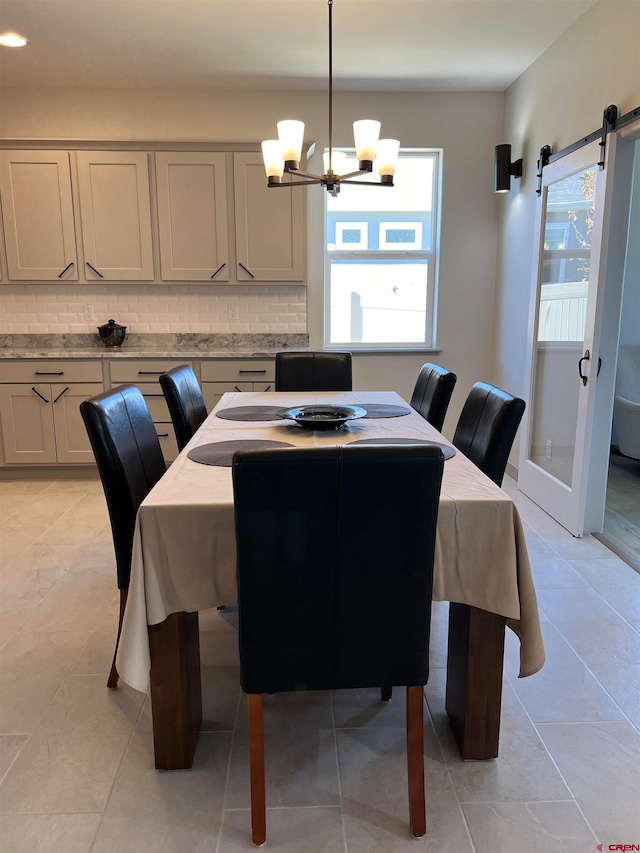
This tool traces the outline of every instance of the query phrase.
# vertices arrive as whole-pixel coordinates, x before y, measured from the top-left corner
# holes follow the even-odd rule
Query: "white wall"
[[[410,393],[420,365],[427,360],[440,362],[458,374],[458,385],[447,424],[451,428],[473,381],[489,378],[491,368],[498,202],[492,190],[494,145],[501,141],[503,97],[500,93],[375,94],[371,93],[334,93],[334,145],[352,145],[351,121],[367,116],[382,120],[383,135],[397,136],[405,147],[443,147],[442,243],[438,337],[441,354],[357,356],[355,368],[356,384],[363,389],[394,388],[405,396]],[[0,138],[64,140],[257,142],[274,135],[276,119],[296,117],[306,121],[306,139],[317,142],[320,152],[327,142],[327,93],[318,92],[260,92],[117,90],[0,90]],[[314,186],[306,190],[308,201],[308,327],[313,347],[322,346],[323,231],[323,190]],[[55,302],[59,299],[61,314],[69,313],[68,289],[34,287],[29,290],[11,285],[0,297],[0,310],[9,311],[17,323],[22,294],[29,293],[30,311],[42,302],[52,324],[56,322]],[[141,324],[146,311],[155,318],[153,330],[162,331],[158,315],[172,313],[165,305],[180,302],[184,288],[163,285],[161,290],[148,286],[132,289]],[[282,332],[283,317],[273,318],[274,297],[262,288],[242,287],[243,297],[262,332],[272,323]],[[197,308],[201,324],[228,324],[225,298],[215,300],[216,288],[207,289],[211,298],[198,289]],[[126,288],[109,288],[109,316],[126,316],[118,308],[130,304]],[[304,291],[294,287],[289,321],[299,330],[298,308],[304,304]],[[278,288],[276,301],[286,302],[285,288]],[[161,313],[157,307],[158,298],[164,305]],[[182,322],[198,322],[193,316]]]
[[[523,397],[529,382],[525,372],[529,301],[532,274],[534,221],[536,208],[536,166],[540,148],[547,143],[558,151],[601,126],[603,110],[610,104],[616,104],[621,115],[640,105],[640,4],[634,0],[600,0],[546,51],[506,92],[503,141],[511,143],[513,158],[524,157],[524,174],[521,181],[512,181],[512,191],[501,197],[501,217],[496,292],[495,343],[493,378],[497,385]],[[511,455],[511,462],[517,465],[518,439]]]

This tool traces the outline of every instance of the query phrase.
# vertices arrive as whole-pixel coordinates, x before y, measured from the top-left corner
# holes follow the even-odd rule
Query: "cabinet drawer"
[[[225,382],[238,381],[249,382],[275,379],[275,359],[266,359],[250,358],[246,359],[221,359],[201,362],[201,381],[220,381]],[[233,390],[232,387],[224,390]]]
[[[192,362],[187,360],[168,359],[142,360],[127,360],[114,361],[110,362],[111,384],[114,385],[129,382],[137,384],[141,382],[150,382],[171,368],[183,365],[192,366]]]
[[[13,362],[6,362],[0,361],[0,382],[8,383],[21,382],[102,382],[102,363],[100,359],[93,361],[55,360],[24,360]]]
[[[170,422],[171,419],[164,395],[159,382],[148,382],[144,383],[135,383],[143,395],[151,414],[152,418],[155,422]]]

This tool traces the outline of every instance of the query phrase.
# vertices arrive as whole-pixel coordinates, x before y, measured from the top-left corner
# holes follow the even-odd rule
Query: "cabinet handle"
[[[30,389],[43,401],[47,404],[51,402],[43,396],[34,386]]]
[[[57,403],[60,398],[69,390],[69,386],[68,386],[53,400],[54,404]]]
[[[150,375],[157,376],[162,375],[165,371],[162,370],[158,371],[145,371],[139,370],[137,375]]]
[[[272,386],[270,385],[269,385],[263,390],[266,392],[270,390]]]
[[[158,438],[165,438],[169,437],[169,433],[164,433],[162,434],[158,433]]]
[[[238,371],[240,375],[247,374],[257,374],[261,375],[266,374],[266,369],[258,370],[243,370],[241,369]]]
[[[34,375],[39,376],[60,376],[64,375],[64,371],[52,371],[48,372],[44,371],[36,371],[35,370]]]
[[[256,278],[255,277],[253,273],[245,266],[240,262],[238,262],[238,264],[245,272],[249,274],[252,279]]]
[[[235,391],[242,393],[242,389],[241,389],[236,386],[238,385],[234,386]]]
[[[210,278],[213,279],[226,265],[226,263],[222,263],[218,268],[211,276]]]
[[[63,270],[58,276],[58,278],[62,278],[62,277],[74,264],[74,262],[70,262]]]
[[[87,262],[86,261],[86,265],[96,274],[101,278],[103,278],[103,276],[91,263]]]

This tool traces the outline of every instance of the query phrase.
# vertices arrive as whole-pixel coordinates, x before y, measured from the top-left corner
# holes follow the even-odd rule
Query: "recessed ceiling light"
[[[0,45],[10,47],[20,47],[25,46],[27,42],[26,38],[18,34],[14,33],[5,33],[0,36]]]

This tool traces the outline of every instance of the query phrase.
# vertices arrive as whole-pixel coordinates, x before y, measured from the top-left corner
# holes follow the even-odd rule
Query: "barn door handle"
[[[584,356],[579,359],[578,364],[578,369],[579,375],[582,380],[583,386],[586,386],[588,380],[587,376],[583,374],[582,369],[582,361],[589,361],[591,357],[588,348],[585,352]]]

